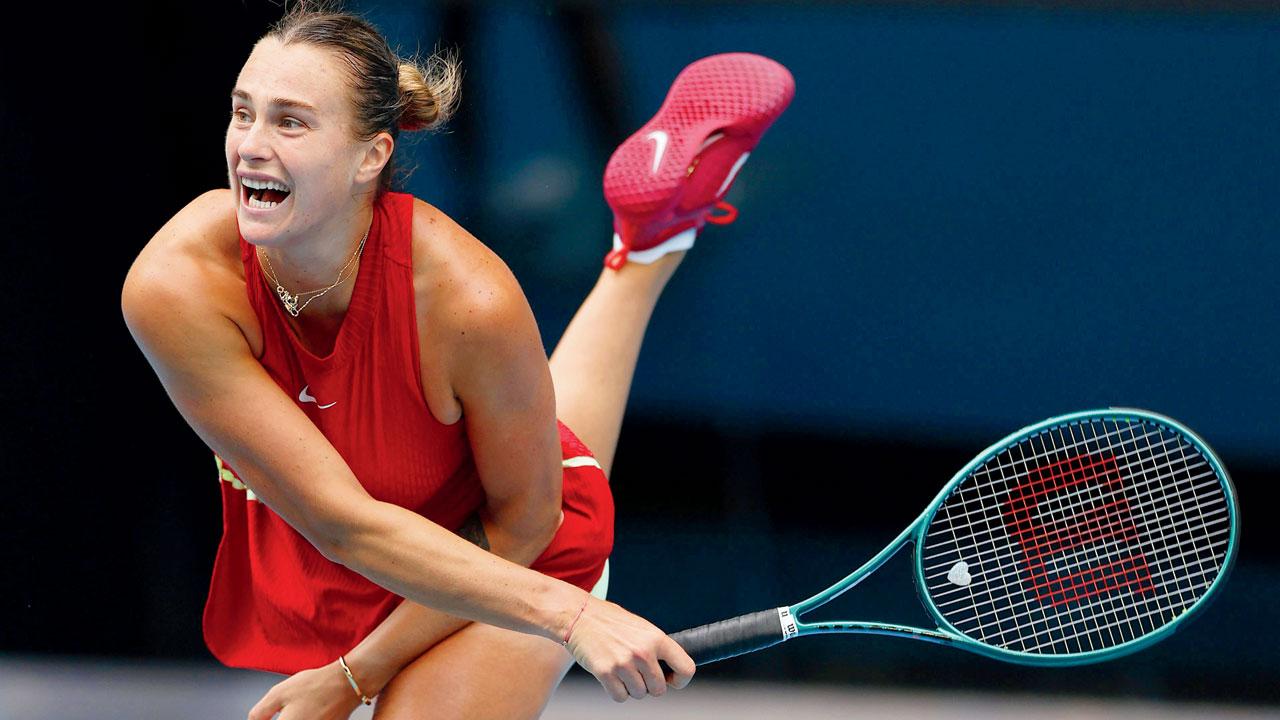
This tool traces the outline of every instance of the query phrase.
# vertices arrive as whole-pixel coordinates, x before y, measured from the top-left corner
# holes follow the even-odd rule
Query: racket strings
[[[1064,635],[1064,637],[1080,637],[1081,633],[1077,632],[1075,633],[1069,633]],[[1086,642],[1087,640],[1091,646],[1095,643],[1092,643],[1092,639],[1087,636],[1085,636]],[[1092,605],[1091,605],[1089,609],[1097,610],[1096,609],[1096,603]],[[1149,467],[1147,467],[1143,469],[1149,472],[1152,469]],[[1114,632],[1109,633],[1114,636]],[[1111,626],[1114,626],[1114,623],[1112,623]],[[1116,613],[1112,613],[1113,616]],[[1072,618],[1073,621],[1076,618]],[[1103,627],[1106,627],[1105,623]],[[1076,624],[1078,625],[1078,621]],[[1083,645],[1082,648],[1083,650]]]
[[[1195,497],[1195,504],[1188,507],[1184,503],[1182,509],[1177,511],[1152,505],[1136,506],[1140,511],[1131,518],[1139,525],[1148,528],[1154,526],[1162,528],[1166,531],[1190,531],[1199,523],[1201,527],[1207,529],[1209,517],[1220,517],[1225,523],[1229,518],[1226,508],[1213,497],[1202,497],[1196,493],[1211,492],[1219,485],[1215,474],[1210,471],[1189,478],[1203,481],[1183,488],[1179,493],[1179,497],[1191,492]],[[1010,561],[1018,559],[1010,552],[1018,547],[1018,541],[1011,535],[1005,543],[992,542],[974,552],[976,558],[986,560],[1002,557]],[[1097,551],[1093,544],[1078,544],[1082,551],[1070,555],[1057,557],[1055,561],[1059,566],[1070,567],[1072,558],[1086,551]],[[949,562],[922,565],[926,571],[949,567]],[[1051,536],[1035,542],[1032,547],[1040,548],[1049,546],[1053,540]],[[1099,538],[1095,541],[1106,549],[1116,542],[1113,538]],[[926,576],[931,579],[946,574],[942,572],[927,572]],[[1121,525],[1119,518],[1108,521],[1113,525]],[[1193,510],[1201,511],[1198,518],[1190,515]],[[1085,507],[1083,504],[1068,511],[1073,511]],[[1005,567],[1016,567],[1016,563],[1011,562]],[[1099,531],[1107,529],[1100,526]],[[975,514],[969,513],[970,519]]]
[[[1070,561],[1055,564],[1055,569],[1064,572],[1076,572],[1095,562],[1099,555],[1114,550],[1114,546],[1108,545],[1100,548],[1089,548],[1088,553],[1081,553]],[[1202,522],[1203,529],[1207,531],[1206,538],[1211,539],[1229,532],[1229,518],[1224,509],[1218,508],[1210,514],[1216,518],[1211,522]],[[986,578],[1009,581],[1017,577],[1021,569],[1017,562],[997,566],[996,572]],[[1176,556],[1170,556],[1174,559],[1185,558],[1199,562],[1199,556],[1205,548],[1193,547]],[[955,602],[937,602],[960,591],[957,587],[932,595],[939,607],[944,607]],[[948,571],[945,569],[940,572],[926,574],[926,579],[933,580],[946,577]],[[979,560],[991,559],[991,555],[984,553],[978,553]],[[1209,530],[1217,525],[1224,526],[1214,531]],[[1193,523],[1187,522],[1182,526],[1190,528]],[[1010,549],[1013,545],[1005,545],[1004,549]],[[944,563],[943,568],[950,567]]]
[[[1064,512],[1079,511],[1085,504],[1097,499],[1091,488],[1059,498],[1052,498],[1044,503],[1046,509],[1040,514],[1047,514],[1051,511]],[[955,521],[980,521],[986,518],[989,511],[985,506],[977,505],[971,509],[967,509],[963,512],[958,512]],[[1201,462],[1202,472],[1188,479],[1195,480],[1205,478],[1213,478],[1207,485],[1218,486],[1217,475],[1207,463]],[[1166,478],[1156,475],[1133,484],[1135,490],[1148,491],[1154,483],[1165,482]],[[1169,460],[1150,469],[1151,473],[1172,468],[1182,460]],[[951,532],[951,527],[931,529],[925,536],[930,537]],[[1074,504],[1071,500],[1077,500]]]
[[[969,628],[966,633],[972,635],[986,636],[991,630],[1000,631],[1005,616],[994,610],[977,617],[978,621],[989,617],[987,621]],[[1150,575],[1150,579],[1177,582],[1176,574],[1182,571],[1175,569],[1171,569],[1164,572]],[[1082,611],[1090,611],[1096,614],[1105,614],[1107,606],[1104,601],[1096,601],[1091,604],[1078,608]],[[1192,585],[1187,587],[1188,590],[1197,591],[1207,588],[1213,579],[1208,580],[1200,585]],[[1191,553],[1184,553],[1170,558],[1174,560],[1185,559],[1189,557]],[[947,605],[954,605],[955,602],[937,605],[941,609]],[[1138,615],[1133,615],[1131,619],[1139,619]],[[1121,621],[1113,615],[1113,619],[1117,622]],[[1225,530],[1220,534],[1225,534]],[[1145,615],[1141,617],[1149,617]]]
[[[1086,648],[1084,643],[1080,644],[1079,650],[1096,649],[1097,643],[1095,643],[1092,638],[1079,632],[1067,633],[1062,636],[1066,638],[1078,638],[1083,636],[1088,646]],[[1092,603],[1087,608],[1083,608],[1084,610],[1097,611],[1097,603]],[[1098,626],[1104,628],[1114,628],[1118,624],[1114,623],[1104,624]],[[1073,615],[1070,619],[1075,627],[1079,627],[1079,622]],[[1110,630],[1107,634],[1111,637],[1115,637],[1115,632]],[[1117,614],[1113,612],[1111,614],[1113,617]],[[1142,572],[1146,572],[1144,567]],[[1088,593],[1092,595],[1097,593]],[[1145,560],[1145,556],[1141,559]],[[1042,596],[1040,599],[1044,599]],[[1095,586],[1093,589],[1096,590]]]
[[[1192,607],[1220,575],[1229,545],[1231,510],[1222,482],[1204,456],[1180,434],[1154,423],[1129,420],[1097,420],[1054,427],[1014,444],[974,471],[945,500],[926,531],[920,559],[927,591],[938,612],[957,630],[977,640],[1013,650],[1050,654],[1074,654],[1110,648],[1156,631]]]
[[[941,534],[954,532],[956,522],[960,520],[973,525],[985,516],[983,507],[976,505],[968,509],[972,501],[964,499],[960,504],[966,508],[962,513],[954,510],[955,503],[948,504],[951,522],[937,528],[937,523],[926,533],[926,538],[933,538]],[[1216,474],[1201,458],[1197,468],[1200,472],[1187,476],[1189,481],[1204,481],[1187,486],[1180,485],[1175,488],[1179,498],[1189,492],[1195,493],[1203,490],[1217,488],[1219,484]],[[1047,507],[1059,513],[1073,515],[1091,509],[1098,499],[1097,494],[1079,493],[1072,498],[1073,502],[1064,502],[1054,505],[1052,501],[1045,503]],[[1160,509],[1153,507],[1138,514],[1138,519],[1147,525],[1156,524],[1167,528],[1173,522],[1169,513],[1160,514]],[[1157,475],[1131,485],[1135,490],[1147,492],[1153,484],[1162,481],[1163,475]],[[1016,544],[1015,539],[1010,536],[1008,542],[1003,545],[992,546],[991,550],[998,554],[1008,550]],[[1152,471],[1168,470],[1181,460],[1174,460],[1148,468]],[[1211,499],[1207,502],[1202,499],[1197,507],[1206,507],[1211,504],[1220,504],[1219,511],[1225,514],[1225,505]],[[1043,539],[1050,542],[1054,540],[1053,532]],[[934,569],[942,564],[926,565],[926,569]],[[1114,500],[1110,502],[1101,502],[1103,506],[1117,504]],[[1111,518],[1110,523],[1119,524],[1119,518]]]

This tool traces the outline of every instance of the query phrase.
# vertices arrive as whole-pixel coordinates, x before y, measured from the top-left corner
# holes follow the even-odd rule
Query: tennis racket
[[[1097,662],[1137,651],[1166,637],[1198,612],[1223,583],[1236,553],[1237,507],[1228,474],[1207,444],[1187,428],[1166,417],[1139,410],[1115,409],[1064,415],[1024,428],[988,448],[953,477],[927,509],[880,553],[831,587],[797,604],[740,616],[671,635],[698,664],[717,661],[804,636],[831,633],[868,633],[909,638],[958,647],[1001,660],[1034,665],[1070,665]],[[801,617],[853,588],[908,544],[914,545],[914,577],[919,598],[937,625],[933,629],[863,621],[804,622]]]

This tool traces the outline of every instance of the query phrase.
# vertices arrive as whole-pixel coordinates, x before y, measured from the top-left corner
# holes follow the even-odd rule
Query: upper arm
[[[460,402],[480,477],[491,505],[516,497],[548,500],[559,512],[561,483],[559,437],[555,419],[555,399],[548,364],[535,323],[521,295],[517,300],[496,298],[468,318],[473,327],[458,358],[463,362],[456,373],[454,388]]]
[[[257,496],[325,553],[336,535],[334,528],[342,525],[361,500],[372,501],[330,443],[270,377],[254,356],[240,327],[218,306],[228,291],[215,271],[182,249],[192,233],[209,232],[210,220],[196,201],[162,229],[131,269],[122,291],[122,309],[128,327],[177,409],[207,445],[229,462]]]
[[[532,532],[553,528],[559,516],[562,485],[559,438],[555,417],[555,399],[549,367],[534,316],[518,284],[504,264],[485,249],[469,258],[463,278],[453,284],[437,328],[447,332],[450,345],[450,385],[462,408],[462,415],[490,510],[499,515],[509,508],[514,522],[527,523]]]

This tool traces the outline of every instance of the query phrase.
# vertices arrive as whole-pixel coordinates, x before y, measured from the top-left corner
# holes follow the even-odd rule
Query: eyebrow
[[[269,104],[283,107],[303,110],[318,114],[318,109],[314,106],[308,103],[298,100],[286,98],[271,98]],[[240,98],[251,103],[252,99],[248,93],[239,89],[234,89],[231,93],[232,98]]]

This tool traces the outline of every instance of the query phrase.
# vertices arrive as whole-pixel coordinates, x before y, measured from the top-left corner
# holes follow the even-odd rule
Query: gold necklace
[[[345,273],[360,258],[370,230],[367,228],[354,254],[339,271],[337,279],[329,286],[321,289],[301,292],[294,294],[286,290],[277,278],[268,256],[265,251],[260,247],[256,249],[259,258],[265,261],[265,265],[259,264],[270,281],[275,285],[276,292],[285,309],[292,317],[298,317],[301,311],[314,300],[322,296],[340,284],[348,277]]]

